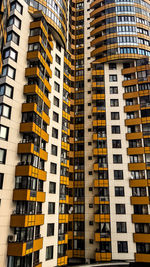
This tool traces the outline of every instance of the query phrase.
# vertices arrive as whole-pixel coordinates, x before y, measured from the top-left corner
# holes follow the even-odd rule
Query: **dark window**
[[[114,170],[114,179],[117,180],[122,180],[123,178],[123,170]]]
[[[55,203],[53,202],[49,202],[48,205],[48,214],[55,214]]]
[[[54,82],[54,89],[58,92],[60,92],[60,85],[56,82]]]
[[[127,231],[126,222],[117,222],[116,225],[117,229],[117,233],[126,233]]]
[[[60,72],[56,67],[55,70],[55,77],[56,75],[59,79],[60,77]]]
[[[118,94],[118,87],[114,86],[115,87],[110,87],[110,94]]]
[[[47,224],[47,236],[53,236],[54,234],[54,223],[51,223]]]
[[[128,253],[128,245],[127,241],[119,241],[117,242],[118,248],[118,253]]]
[[[0,125],[0,138],[6,140],[8,140],[8,134],[9,128],[3,125]]]
[[[56,192],[56,183],[54,182],[49,182],[49,193],[51,193],[55,194]]]
[[[53,119],[55,122],[59,122],[59,114],[55,112],[53,112]]]
[[[52,144],[51,147],[51,154],[57,156],[57,146]]]
[[[91,175],[92,175],[92,171],[89,171],[88,174]]]
[[[10,66],[9,65],[5,65],[4,67],[3,65],[2,72],[2,77],[8,76],[10,78],[14,80],[15,80],[15,78],[16,70]]]
[[[120,119],[119,112],[111,112],[111,120],[119,120]]]
[[[0,96],[5,95],[10,98],[12,98],[13,92],[13,87],[9,86],[11,85],[5,84],[1,84],[0,87]]]
[[[90,142],[88,142],[88,145],[91,146],[93,144]]]
[[[0,173],[0,189],[4,188],[3,187],[4,174],[2,173]]]
[[[112,134],[120,134],[120,126],[112,126]]]
[[[46,260],[54,259],[53,258],[53,246],[50,246],[46,247]]]
[[[109,81],[112,82],[116,82],[117,80],[117,75],[109,75]]]
[[[56,61],[60,66],[61,62],[61,59],[56,53]]]
[[[110,99],[110,106],[113,107],[119,106],[119,100],[117,99]]]
[[[7,117],[5,118],[10,118],[11,111],[11,107],[9,106],[4,104],[0,104],[0,116]]]
[[[56,49],[61,52],[61,46],[57,41],[56,44]]]
[[[113,70],[117,69],[116,63],[109,63],[109,70]]]
[[[122,155],[113,155],[113,163],[115,164],[122,163]]]
[[[51,161],[50,169],[50,173],[55,174],[57,174],[57,164],[56,163],[52,163]]]
[[[15,32],[11,31],[12,32],[8,32],[7,35],[7,42],[13,41],[15,44],[19,45],[19,34],[18,36]]]
[[[88,106],[91,106],[91,103],[88,103]]]
[[[3,59],[11,58],[12,60],[17,61],[17,54],[18,54],[14,49],[10,48],[9,48],[5,50],[4,49],[3,55]]]
[[[121,140],[112,140],[112,148],[121,148]]]
[[[55,106],[59,107],[59,99],[58,98],[54,96],[54,101],[53,102]]]
[[[92,156],[90,156],[89,155],[88,160],[92,160]]]
[[[115,196],[124,196],[124,187],[115,187]]]
[[[53,127],[52,130],[52,137],[56,138],[57,140],[58,138],[58,129],[57,129]]]
[[[6,156],[6,150],[1,148],[0,149],[0,164],[5,164]]]
[[[125,214],[126,213],[125,210],[125,204],[116,204],[116,214]]]

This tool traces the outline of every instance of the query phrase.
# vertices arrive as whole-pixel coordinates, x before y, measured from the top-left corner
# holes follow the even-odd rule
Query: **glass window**
[[[57,156],[57,146],[52,144],[51,147],[51,154]]]
[[[61,59],[56,53],[56,61],[60,66],[61,62]]]
[[[122,180],[123,178],[123,170],[114,170],[114,179],[117,180]]]
[[[127,231],[127,229],[126,222],[118,222],[116,223],[117,233],[126,233]]]
[[[122,155],[113,155],[113,162],[114,164],[118,163],[122,163]]]
[[[119,112],[111,112],[111,120],[119,120],[120,118]]]
[[[53,119],[55,122],[59,122],[59,114],[53,111]]]
[[[57,140],[58,138],[58,129],[57,129],[53,127],[52,130],[52,137],[56,138]]]
[[[118,248],[118,253],[128,253],[128,245],[127,241],[119,241],[117,242]]]
[[[113,107],[119,106],[119,100],[117,99],[110,99],[110,106]]]
[[[53,258],[53,246],[50,246],[46,247],[46,260],[54,259]]]
[[[125,214],[126,213],[125,208],[125,204],[116,204],[116,214]]]
[[[54,96],[54,101],[53,102],[55,106],[59,107],[59,99],[58,98]]]
[[[112,140],[112,148],[121,148],[121,140]]]
[[[109,70],[112,70],[117,69],[116,63],[110,63],[109,66]]]
[[[112,134],[120,134],[120,126],[112,126]]]
[[[54,223],[51,223],[47,224],[47,236],[53,236],[54,234]]]
[[[55,202],[48,202],[48,214],[55,214]]]
[[[7,35],[7,42],[12,41],[16,44],[19,45],[19,34],[18,36],[15,32],[11,31],[12,32],[8,32]]]
[[[124,196],[124,187],[115,187],[115,196]]]
[[[56,67],[55,69],[55,74],[59,79],[60,77],[60,72]]]
[[[2,75],[3,77],[6,76],[10,77],[11,79],[15,79],[15,74],[16,70],[10,66],[8,65],[4,66],[3,65],[2,71]]]
[[[109,81],[112,82],[116,82],[117,80],[117,75],[109,75]]]
[[[11,85],[5,84],[1,84],[0,87],[0,96],[5,95],[11,98],[12,98],[13,91],[13,87],[9,86]]]
[[[1,148],[0,149],[0,164],[5,164],[6,156],[6,150]]]
[[[56,183],[54,182],[49,182],[49,193],[51,193],[55,194],[56,192]]]
[[[56,82],[54,82],[54,89],[58,92],[60,92],[60,85]]]
[[[50,173],[55,174],[57,174],[57,164],[56,163],[52,163],[51,161],[50,168]]]
[[[4,188],[3,187],[4,174],[2,173],[0,173],[0,189]]]
[[[0,104],[0,116],[4,116],[5,117],[10,118],[11,108],[11,107],[4,104]]]
[[[15,61],[17,61],[17,53],[14,49],[10,48],[8,50],[7,48],[4,52],[3,57],[5,59],[9,57]]]
[[[5,126],[1,125],[0,126],[0,138],[6,140],[8,140],[8,130],[9,128]]]

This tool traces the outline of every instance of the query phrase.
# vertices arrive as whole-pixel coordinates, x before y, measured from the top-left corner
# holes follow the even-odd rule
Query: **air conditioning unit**
[[[12,214],[16,214],[16,210],[14,210],[13,209]]]
[[[8,238],[8,242],[16,242],[17,238],[17,235],[9,235]]]
[[[74,201],[77,201],[79,199],[76,197],[74,197]]]

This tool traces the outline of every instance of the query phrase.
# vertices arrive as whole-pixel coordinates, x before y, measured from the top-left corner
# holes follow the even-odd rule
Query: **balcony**
[[[139,233],[134,233],[133,236],[134,242],[146,243],[150,243],[150,234],[144,233],[146,234],[142,233],[143,234]]]
[[[97,262],[104,261],[111,261],[111,255],[112,257],[111,253],[106,253],[96,252],[95,255],[95,259]]]
[[[47,161],[48,157],[48,153],[42,149],[38,147],[38,146],[33,143],[29,143],[27,140],[27,143],[19,143],[18,145],[18,149],[17,153],[22,154],[30,154],[30,153],[35,155],[39,157],[45,161]]]
[[[110,233],[104,233],[96,232],[95,235],[95,242],[108,241],[110,241]]]
[[[13,200],[16,201],[30,201],[45,202],[45,193],[43,192],[30,190],[28,189],[14,189],[13,194]]]
[[[103,170],[107,170],[108,166],[108,164],[106,163],[95,163],[94,166],[94,171]]]
[[[32,177],[40,179],[44,181],[46,180],[47,173],[44,171],[34,167],[30,165],[24,165],[26,164],[22,165],[24,164],[16,166],[16,168],[15,175],[18,176],[32,176]]]
[[[39,250],[43,248],[43,238],[39,238],[41,239],[37,239],[32,241],[22,243],[14,242],[10,243],[9,241],[8,246],[8,248],[7,255],[14,256],[24,256],[28,254],[32,253]]]
[[[95,223],[106,222],[110,222],[110,214],[95,214],[94,219]]]
[[[107,153],[107,148],[97,148],[93,149],[93,155],[95,156],[102,155],[106,155]]]
[[[60,255],[60,258],[58,254],[57,264],[58,266],[62,266],[67,265],[68,260],[68,256],[63,256],[61,257]]]
[[[94,182],[94,187],[108,187],[109,185],[108,179],[95,179]]]
[[[42,129],[33,122],[23,122],[25,123],[21,123],[20,126],[20,132],[23,133],[29,133],[33,132],[39,136],[47,142],[48,142],[49,138],[49,135]]]
[[[98,100],[104,100],[105,98],[105,94],[94,94],[93,93],[92,98],[93,101]]]
[[[68,214],[59,214],[59,223],[68,223]]]
[[[94,199],[94,204],[109,204],[109,197],[107,196],[95,196]]]
[[[145,263],[143,262],[148,263],[150,262],[150,254],[149,254],[135,253],[135,261],[137,262],[141,262],[142,265],[142,262]]]
[[[59,233],[58,238],[58,245],[65,244],[69,243],[68,242],[68,234],[62,234],[60,235]]]
[[[139,204],[144,205],[144,204],[147,205],[149,204],[149,197],[145,197],[137,196],[138,197],[132,196],[131,199],[131,204],[134,205],[141,205]]]
[[[19,215],[15,214],[17,215],[11,215],[11,219],[10,224],[11,227],[27,227],[39,225],[43,225],[44,223],[44,216],[43,214],[29,215]]]
[[[144,163],[138,162],[140,163],[130,163],[128,164],[129,168],[130,171],[139,170],[145,170],[146,168],[146,164]]]
[[[96,126],[94,127],[102,126],[106,126],[106,120],[104,119],[96,119],[98,120],[93,120],[93,127]]]
[[[146,214],[147,215],[143,214],[133,214],[132,217],[132,222],[135,223],[150,223],[150,215]]]

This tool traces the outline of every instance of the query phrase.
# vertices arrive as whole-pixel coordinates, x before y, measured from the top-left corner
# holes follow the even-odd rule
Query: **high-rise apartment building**
[[[36,0],[2,0],[0,6],[0,64],[1,68],[0,85],[0,267],[47,267],[64,266],[71,263],[126,262],[138,264],[143,267],[145,263],[150,264],[150,80],[150,2],[146,0],[70,0]]]

